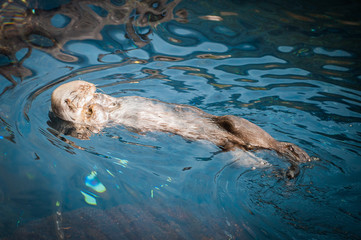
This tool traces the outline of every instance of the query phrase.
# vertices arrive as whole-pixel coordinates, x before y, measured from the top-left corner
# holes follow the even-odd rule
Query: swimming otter
[[[261,128],[254,124],[242,118],[231,115],[221,116],[216,116],[205,112],[195,107],[185,105],[168,103],[157,100],[134,96],[130,96],[115,98],[108,95],[95,92],[96,88],[94,84],[79,80],[64,84],[55,89],[51,97],[51,107],[53,112],[61,119],[78,124],[89,126],[92,132],[99,132],[103,127],[116,124],[120,124],[130,129],[139,133],[152,131],[159,131],[173,133],[190,140],[206,140],[215,144],[226,151],[238,148],[245,150],[270,149],[287,158],[292,164],[291,168],[296,166],[295,163],[311,161],[309,155],[299,147],[291,143],[277,141]]]

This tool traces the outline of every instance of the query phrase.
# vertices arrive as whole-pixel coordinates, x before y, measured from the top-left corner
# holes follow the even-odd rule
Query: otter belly
[[[184,137],[191,140],[205,140],[212,141],[225,135],[225,131],[215,124],[210,114],[208,114],[198,109],[188,107],[181,105],[170,104],[155,100],[139,97],[122,97],[117,99],[119,106],[122,106],[117,110],[112,112],[109,116],[110,121],[133,129],[140,132],[159,131],[173,133]]]

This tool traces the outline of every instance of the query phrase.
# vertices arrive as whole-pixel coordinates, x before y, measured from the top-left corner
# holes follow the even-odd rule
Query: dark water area
[[[359,1],[195,1],[188,0],[160,1],[113,0],[35,1],[7,1],[0,2],[0,239],[361,239],[361,18]],[[300,175],[292,180],[284,175],[290,163],[272,151],[245,152],[241,150],[222,153],[216,145],[202,141],[190,141],[176,135],[156,132],[139,134],[121,126],[105,128],[98,134],[92,134],[88,140],[80,139],[65,122],[57,119],[50,109],[51,92],[60,85],[78,79],[94,83],[100,91],[114,97],[139,96],[158,99],[167,102],[194,106],[214,115],[234,115],[242,117],[260,126],[278,140],[297,144],[312,156],[312,162],[300,164]],[[260,166],[260,161],[267,161],[266,166]]]

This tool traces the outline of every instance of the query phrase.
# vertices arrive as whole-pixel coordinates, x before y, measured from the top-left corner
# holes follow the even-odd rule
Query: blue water
[[[1,2],[0,65],[0,238],[5,239],[361,239],[361,84],[360,57],[361,27],[360,9],[357,1],[252,1],[117,1],[42,1]],[[133,95],[153,98],[168,102],[191,105],[216,115],[233,114],[247,119],[260,126],[278,140],[295,143],[313,156],[313,160],[300,166],[301,174],[291,181],[284,176],[289,163],[270,150],[251,153],[272,164],[264,169],[244,164],[250,153],[220,152],[216,146],[206,142],[192,142],[175,135],[160,133],[136,134],[121,126],[108,128],[86,140],[75,138],[70,129],[50,113],[50,95],[58,85],[77,79],[82,79],[96,84],[100,91],[115,97]]]

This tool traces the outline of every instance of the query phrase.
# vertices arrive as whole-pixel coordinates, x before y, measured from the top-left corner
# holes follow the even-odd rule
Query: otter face
[[[51,106],[54,113],[60,118],[67,121],[78,123],[85,123],[84,114],[84,106],[86,109],[88,104],[92,99],[96,89],[95,85],[87,82],[78,80],[64,84],[55,89],[52,94],[51,101]]]
[[[307,153],[302,149],[294,144],[290,143],[286,143],[283,147],[284,147],[283,152],[287,157],[296,161],[297,162],[307,162],[311,161],[311,159]]]

